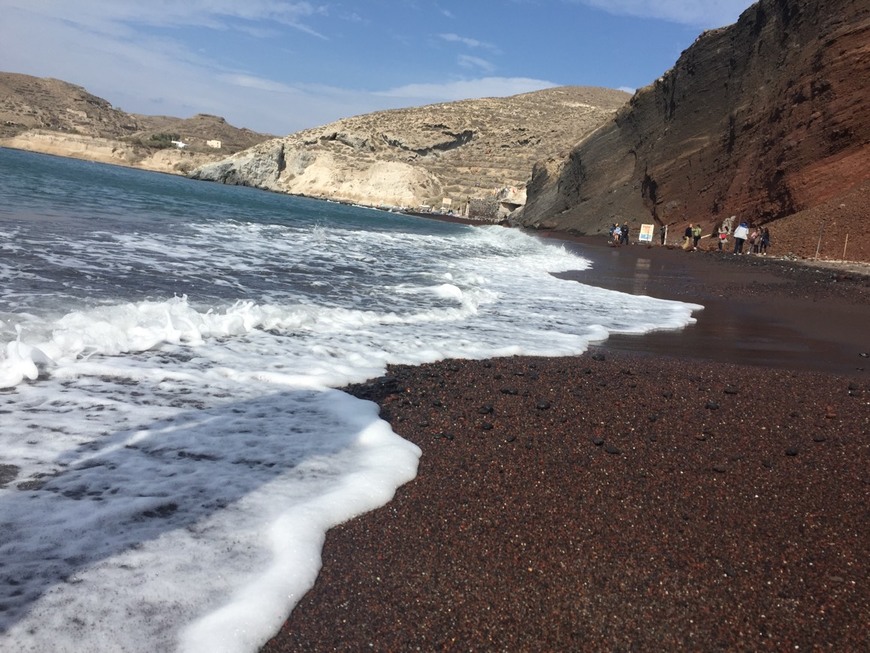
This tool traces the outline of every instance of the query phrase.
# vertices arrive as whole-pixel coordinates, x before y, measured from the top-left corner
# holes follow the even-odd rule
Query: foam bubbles
[[[571,355],[609,334],[684,327],[698,306],[616,293],[554,278],[552,272],[586,269],[589,263],[563,248],[504,228],[471,228],[179,179],[0,151],[19,173],[0,178],[0,227],[7,235],[0,264],[0,395],[2,464],[15,467],[18,476],[0,491],[0,647],[5,650],[254,651],[271,636],[318,574],[322,541],[329,527],[389,501],[398,486],[414,478],[420,450],[392,433],[373,405],[333,389],[380,375],[389,363],[423,363],[449,357],[483,358],[514,354]],[[41,178],[56,191],[44,197],[27,185]]]

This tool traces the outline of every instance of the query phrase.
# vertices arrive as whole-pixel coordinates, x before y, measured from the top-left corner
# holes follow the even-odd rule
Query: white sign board
[[[654,224],[642,224],[640,228],[639,236],[638,240],[641,242],[652,242],[654,230]]]

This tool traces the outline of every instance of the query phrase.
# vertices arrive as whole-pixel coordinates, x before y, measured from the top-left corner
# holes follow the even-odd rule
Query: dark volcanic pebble
[[[328,531],[320,576],[264,651],[637,651],[866,651],[870,606],[868,536],[870,408],[844,389],[867,387],[866,372],[819,372],[818,342],[828,345],[830,320],[793,320],[800,328],[786,329],[789,308],[802,301],[807,315],[862,315],[868,295],[863,285],[840,280],[836,292],[796,264],[785,281],[751,265],[753,256],[722,258],[748,280],[703,273],[704,266],[717,267],[715,254],[671,252],[667,270],[684,265],[703,272],[667,276],[648,292],[657,297],[676,289],[691,301],[726,303],[721,320],[755,309],[754,317],[772,316],[779,352],[794,338],[794,356],[782,366],[732,364],[742,356],[726,342],[694,351],[690,347],[711,323],[710,305],[700,313],[698,327],[672,336],[674,358],[653,349],[668,341],[669,334],[651,334],[630,347],[565,359],[516,358],[456,362],[388,369],[389,377],[401,379],[402,394],[377,398],[397,433],[422,447],[418,477],[400,488],[389,504]],[[482,436],[478,408],[490,405],[497,416],[498,437]],[[717,411],[705,410],[705,401],[726,379],[728,383]],[[651,256],[654,271],[657,252],[631,246],[616,252],[622,257]],[[501,393],[505,378],[521,382],[524,396]],[[599,449],[611,441],[620,443],[621,455],[603,455]],[[825,434],[829,444],[805,447],[804,443]],[[539,379],[515,376],[533,365]],[[454,433],[450,443],[432,433]],[[550,410],[533,409],[545,397]],[[856,317],[855,334],[867,333]],[[433,409],[435,398],[451,409]]]
[[[712,415],[679,399],[661,411],[665,418],[650,423],[648,406],[670,391],[677,398],[696,396],[698,381],[689,381],[684,361],[613,352],[596,372],[613,383],[604,389],[587,381],[587,359],[497,359],[490,363],[506,376],[535,360],[542,380],[551,378],[557,365],[566,371],[557,385],[540,381],[552,409],[534,411],[535,399],[523,407],[476,363],[467,363],[441,388],[420,368],[400,368],[407,403],[384,400],[394,414],[406,417],[393,428],[424,448],[417,479],[401,487],[390,504],[329,531],[320,575],[266,651],[447,650],[564,651],[811,650],[822,642],[827,650],[861,651],[869,609],[866,525],[868,411],[840,409],[851,402],[837,378],[811,373],[781,375],[774,370],[690,362],[693,373],[712,380],[726,373],[753,391],[734,395]],[[792,405],[835,407],[839,446],[807,448],[791,465],[772,462],[785,451],[782,436],[816,431],[819,410],[792,417]],[[490,406],[499,417],[500,438],[480,437],[479,407]],[[467,418],[429,406],[434,397],[455,406],[457,396],[466,397]],[[629,363],[638,385],[629,402],[616,380]],[[629,446],[607,441],[616,429],[626,433],[643,424]],[[699,425],[706,414],[723,436],[709,437]],[[412,426],[428,415],[434,439]],[[594,447],[578,447],[584,439],[614,454],[602,457]],[[707,438],[700,447],[685,446],[698,436]]]

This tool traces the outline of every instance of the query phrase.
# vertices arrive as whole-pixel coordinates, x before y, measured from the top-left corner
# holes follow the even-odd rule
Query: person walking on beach
[[[726,226],[724,220],[720,225],[718,229],[718,250],[721,251],[723,250],[726,243],[728,234],[728,230]]]
[[[761,233],[759,241],[759,250],[760,254],[765,255],[770,244],[770,231],[766,226]]]
[[[757,254],[759,250],[759,242],[760,236],[759,232],[757,228],[753,228],[748,238],[749,249],[748,252],[749,253]]]
[[[628,224],[624,222],[620,229],[620,244],[629,245],[629,229]]]
[[[697,250],[700,239],[701,239],[702,231],[700,224],[696,224],[692,229],[693,250]]]
[[[685,230],[684,235],[684,240],[682,246],[683,250],[688,250],[691,245],[690,245],[692,237],[693,228],[693,224],[689,222],[689,224]]]
[[[659,230],[660,240],[661,245],[664,246],[666,243],[667,226],[662,224]]]
[[[734,254],[742,254],[743,245],[749,234],[748,226],[746,222],[741,222],[737,228],[735,229],[733,234],[735,242],[734,247]]]

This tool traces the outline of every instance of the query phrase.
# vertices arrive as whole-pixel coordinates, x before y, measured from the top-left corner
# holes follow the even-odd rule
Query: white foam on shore
[[[195,223],[169,232],[90,232],[73,241],[16,231],[9,236],[20,254],[40,248],[29,268],[0,260],[0,278],[9,281],[0,308],[0,360],[1,464],[17,467],[17,479],[0,490],[0,649],[14,651],[254,651],[267,640],[317,577],[324,534],[330,527],[389,501],[398,487],[415,476],[420,449],[397,436],[377,415],[377,406],[332,389],[381,375],[388,363],[422,363],[453,357],[481,359],[516,354],[553,356],[577,354],[609,334],[681,328],[693,321],[694,305],[626,295],[554,278],[550,272],[584,269],[589,263],[558,246],[503,228],[455,229],[434,233],[221,222],[221,228]],[[57,293],[36,292],[43,280]],[[79,259],[89,261],[80,275]]]

